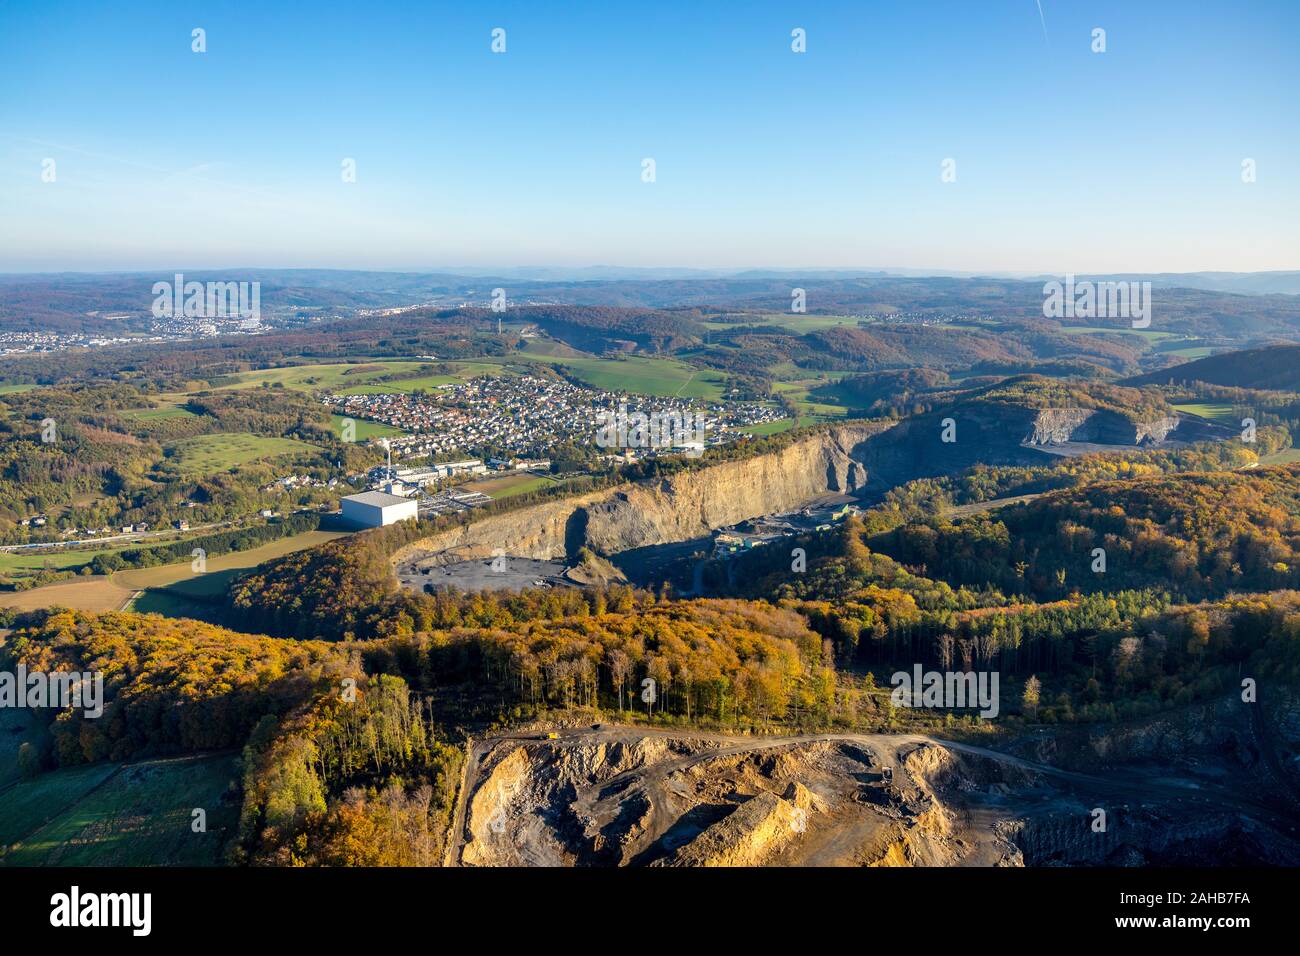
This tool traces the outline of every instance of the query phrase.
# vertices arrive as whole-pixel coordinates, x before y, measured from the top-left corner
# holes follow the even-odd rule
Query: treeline
[[[93,574],[109,574],[119,570],[156,566],[190,559],[195,549],[202,549],[207,557],[233,552],[250,550],[268,542],[319,529],[320,525],[320,514],[294,514],[253,526],[203,535],[159,546],[147,548],[129,548],[96,556],[88,565]]]

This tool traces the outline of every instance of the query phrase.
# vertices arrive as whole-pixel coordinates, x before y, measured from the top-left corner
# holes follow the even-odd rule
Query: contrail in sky
[[[1041,0],[1036,0],[1038,10],[1045,40],[1047,39],[1047,31],[1042,7]]]

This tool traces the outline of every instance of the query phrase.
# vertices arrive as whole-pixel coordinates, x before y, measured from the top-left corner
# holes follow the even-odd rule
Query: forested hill
[[[907,524],[873,538],[870,544],[903,564],[956,585],[993,586],[1010,593],[1030,593],[1041,598],[1063,597],[1073,591],[1091,592],[1124,588],[1157,587],[1194,599],[1222,596],[1230,592],[1300,587],[1300,464],[1241,472],[1198,473],[1098,482],[1045,495],[1027,504],[951,521],[941,518]],[[1099,548],[1104,551],[1104,570],[1093,570]]]
[[[1300,390],[1300,344],[1280,344],[1257,349],[1239,351],[1210,356],[1159,371],[1128,379],[1125,384],[1137,386],[1172,383],[1176,384],[1200,382],[1223,386],[1264,390]]]

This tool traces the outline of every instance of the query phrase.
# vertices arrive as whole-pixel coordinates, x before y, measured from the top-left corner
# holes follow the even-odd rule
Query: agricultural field
[[[787,329],[797,334],[805,334],[824,329],[845,326],[855,327],[867,320],[859,316],[824,315],[805,313],[767,313],[747,318],[744,323],[712,322],[701,323],[710,329],[723,330],[735,328],[739,325],[762,325],[775,326]]]
[[[1225,403],[1184,403],[1171,405],[1176,410],[1225,424],[1233,426],[1235,418],[1232,406]]]
[[[208,574],[221,571],[250,568],[269,560],[319,545],[346,535],[350,532],[315,530],[282,538],[249,550],[228,553],[211,557],[207,560]],[[172,564],[119,571],[112,576],[115,583],[126,590],[137,590],[156,587],[164,587],[194,577],[189,560]]]
[[[1147,329],[1139,329],[1123,326],[1102,327],[1092,326],[1063,326],[1060,331],[1070,334],[1124,334],[1137,336],[1145,339],[1152,343],[1166,339],[1179,338],[1177,333],[1166,332]]]
[[[818,419],[813,416],[801,416],[797,418],[785,418],[746,427],[743,431],[756,436],[767,436],[777,434],[794,428],[807,426],[815,423]]]
[[[208,476],[256,460],[298,453],[318,453],[317,447],[295,439],[272,437],[244,433],[225,432],[198,436],[177,442],[168,448],[169,456],[165,461],[185,476]]]
[[[70,580],[22,591],[0,592],[0,606],[25,611],[51,607],[66,607],[71,609],[101,612],[121,609],[130,596],[130,592],[119,588],[108,575],[86,575]]]
[[[367,394],[399,394],[431,389],[444,385],[467,381],[475,377],[486,374],[495,375],[508,374],[501,364],[481,361],[465,361],[445,364],[454,365],[456,370],[450,374],[440,375],[428,375],[373,384],[359,384],[337,389],[330,389],[333,393],[345,396]]]
[[[408,433],[396,427],[363,419],[352,419],[355,423],[355,441],[364,441],[377,438],[402,436]],[[341,434],[343,426],[344,416],[338,415],[330,415],[333,425],[337,432]]]
[[[41,774],[32,779],[19,781],[0,792],[0,848],[9,848],[27,835],[36,831],[82,799],[92,790],[101,784],[119,768],[116,764],[102,762],[89,765],[71,767]]]
[[[593,358],[546,358],[542,360],[565,366],[577,378],[593,388],[656,396],[718,400],[722,398],[725,375],[715,370],[698,368],[673,359],[636,356],[615,359]]]
[[[126,765],[106,763],[61,769],[21,782],[0,794],[0,846],[9,847],[3,858],[4,865],[31,866],[197,866],[221,864],[223,847],[238,824],[239,801],[231,798],[238,776],[234,755],[222,754],[145,761]],[[197,808],[205,812],[205,832],[193,832],[193,812]]]
[[[1189,347],[1166,349],[1157,349],[1162,354],[1173,355],[1188,361],[1204,358],[1215,353],[1216,349],[1206,346],[1189,346]]]
[[[235,374],[236,383],[222,387],[240,389],[279,384],[286,388],[302,391],[329,390],[363,384],[377,378],[406,373],[414,373],[427,364],[427,361],[402,360],[389,361],[303,365],[247,371]]]
[[[163,565],[119,571],[110,576],[89,575],[24,591],[0,592],[0,607],[28,610],[57,606],[90,611],[118,610],[124,608],[183,616],[176,610],[181,604],[208,603],[222,592],[236,574],[264,562],[300,550],[317,546],[350,532],[317,530],[282,538],[252,549],[213,556],[207,562],[208,572],[195,576],[189,560]],[[74,552],[53,557],[76,557],[78,564],[100,552]],[[134,599],[135,592],[145,592]]]
[[[1296,462],[1300,462],[1300,448],[1292,447],[1261,458],[1260,463],[1264,465],[1270,465],[1291,464]]]
[[[827,373],[819,378],[806,378],[789,381],[778,381],[773,383],[773,391],[783,396],[793,402],[802,416],[814,417],[818,420],[843,417],[848,412],[849,404],[837,390],[839,378],[844,376]]]
[[[485,494],[495,499],[501,499],[537,490],[557,483],[554,479],[526,472],[522,472],[499,478],[491,478],[466,484],[461,490]]]

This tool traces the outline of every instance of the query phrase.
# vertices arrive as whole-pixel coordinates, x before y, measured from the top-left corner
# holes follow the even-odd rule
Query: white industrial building
[[[342,515],[343,519],[363,527],[378,527],[392,524],[402,520],[418,518],[418,503],[416,499],[398,496],[376,491],[369,492],[344,497],[341,501]]]

